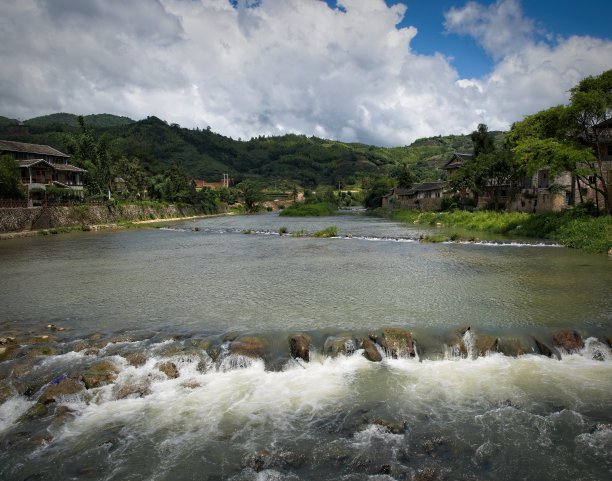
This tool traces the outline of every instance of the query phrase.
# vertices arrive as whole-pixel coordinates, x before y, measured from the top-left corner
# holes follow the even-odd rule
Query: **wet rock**
[[[190,339],[187,343],[187,345],[197,349],[204,350],[204,351],[208,350],[210,346],[210,342],[209,340],[201,339]]]
[[[50,346],[42,346],[40,347],[36,347],[28,351],[27,356],[31,358],[33,357],[44,356],[52,356],[57,354],[58,353],[57,349],[54,348]]]
[[[2,404],[12,397],[16,394],[17,394],[15,390],[8,382],[4,381],[3,380],[0,384],[0,405]]]
[[[608,336],[607,338],[607,342],[610,347],[612,347],[612,336]]]
[[[243,336],[231,342],[229,347],[230,353],[253,358],[261,358],[265,355],[267,344],[265,340],[259,337],[253,336]]]
[[[53,341],[55,339],[48,335],[38,335],[40,336],[29,337],[19,341],[19,343],[23,345],[27,345],[45,343]]]
[[[147,356],[145,352],[133,352],[126,354],[123,356],[131,366],[139,367],[145,364],[147,360]]]
[[[194,380],[189,380],[182,383],[181,386],[190,389],[196,389],[202,386],[201,385],[199,382],[198,382]]]
[[[163,348],[158,351],[158,355],[162,357],[172,357],[177,356],[184,353],[186,347],[179,343],[173,343],[163,347]]]
[[[228,333],[224,335],[223,340],[223,342],[231,342],[236,340],[239,336],[239,334],[237,333],[231,332],[233,333]]]
[[[111,361],[102,361],[90,367],[90,368],[82,374],[82,379],[85,386],[88,389],[96,388],[107,384],[115,380],[119,371],[117,367]]]
[[[75,417],[74,416],[74,410],[73,410],[66,406],[59,406],[55,411],[53,415],[52,426],[54,427],[58,427]]]
[[[528,353],[529,351],[522,341],[518,339],[507,339],[500,339],[498,343],[498,350],[507,356],[517,357]]]
[[[554,355],[551,349],[545,344],[537,339],[537,338],[534,337],[532,338],[535,344],[538,353],[547,357],[553,357]]]
[[[53,436],[49,433],[41,433],[30,438],[28,442],[29,445],[38,447],[49,443],[53,440]]]
[[[352,334],[345,333],[328,337],[325,342],[323,349],[325,353],[330,354],[334,356],[341,355],[348,355],[352,354],[355,350],[355,342],[353,338]]]
[[[75,352],[81,352],[90,347],[89,343],[83,340],[78,340],[76,341],[75,341],[71,344],[70,349]]]
[[[415,357],[416,353],[414,347],[414,343],[411,332],[407,330],[396,328],[385,328],[380,338],[376,338],[376,342],[380,344],[388,355],[393,358],[410,357]]]
[[[478,356],[484,356],[488,353],[492,353],[497,351],[498,342],[497,338],[493,336],[483,335],[477,335],[475,341],[475,346],[476,352]]]
[[[417,481],[434,481],[438,479],[436,472],[433,468],[422,468],[424,469],[419,469],[415,474],[414,480]]]
[[[276,451],[272,452],[267,450],[261,450],[246,456],[243,460],[243,466],[251,469],[256,472],[260,472],[267,469],[282,469],[301,467],[305,462],[304,456],[290,451]]]
[[[387,432],[394,434],[402,434],[406,432],[408,425],[406,421],[393,422],[386,419],[380,418],[376,418],[372,420],[369,423],[383,427]]]
[[[217,362],[219,359],[221,355],[222,349],[218,346],[214,346],[207,351],[209,356],[213,362]]]
[[[366,338],[361,338],[360,341],[360,346],[364,351],[363,356],[367,359],[372,362],[382,362],[382,356],[376,347],[374,342]]]
[[[289,345],[292,358],[300,358],[307,362],[309,361],[309,356],[311,337],[304,334],[300,333],[298,334],[294,334],[289,336]]]
[[[47,404],[59,401],[62,397],[76,395],[83,391],[83,385],[76,380],[67,378],[60,381],[59,383],[48,386],[38,399],[38,403]]]
[[[2,362],[13,359],[16,357],[19,351],[19,346],[14,343],[9,343],[11,344],[6,344],[0,345],[0,362]]]
[[[164,373],[167,377],[172,379],[174,378],[178,378],[180,374],[175,364],[171,362],[163,362],[165,363],[160,363],[157,367],[160,371]]]
[[[149,388],[149,383],[145,380],[139,380],[132,382],[126,382],[120,385],[116,385],[113,389],[113,393],[116,399],[136,398],[140,398],[144,397],[150,393]]]
[[[563,349],[568,352],[574,352],[579,350],[584,347],[584,343],[580,335],[576,331],[570,330],[560,330],[556,331],[552,334],[553,344],[554,346]]]
[[[48,413],[48,409],[46,405],[40,403],[36,403],[21,416],[19,417],[18,421],[21,422],[27,421],[35,419],[46,416]]]

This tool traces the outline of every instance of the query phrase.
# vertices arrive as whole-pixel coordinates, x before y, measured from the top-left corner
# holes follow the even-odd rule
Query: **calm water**
[[[284,218],[271,214],[256,216],[229,216],[173,224],[163,229],[86,233],[0,241],[0,337],[13,337],[0,346],[0,479],[106,479],[110,480],[241,479],[295,480],[300,479],[434,479],[609,479],[612,475],[612,353],[605,339],[612,334],[612,263],[608,258],[551,246],[503,244],[421,244],[414,240],[427,231],[357,214],[318,219]],[[343,334],[358,348],[357,338],[389,326],[412,330],[419,355],[410,359],[385,357],[381,363],[368,362],[359,350],[335,357],[324,351],[331,336]],[[111,363],[113,373],[89,389],[62,395],[38,411],[44,390],[93,370],[101,362]],[[552,348],[551,333],[560,328],[576,329],[585,340],[585,348],[571,354],[555,350],[553,359],[536,354],[533,336]],[[464,327],[473,326],[465,343],[492,335],[499,339],[499,350],[511,355],[519,344],[527,354],[516,357],[499,352],[461,355],[457,347]],[[312,337],[311,363],[290,360],[287,335],[299,331]],[[231,352],[231,340],[244,335],[255,336],[264,346],[259,360]],[[311,233],[331,225],[338,226],[340,237],[328,239],[278,235],[279,227]],[[171,375],[159,370],[164,362],[177,368]]]

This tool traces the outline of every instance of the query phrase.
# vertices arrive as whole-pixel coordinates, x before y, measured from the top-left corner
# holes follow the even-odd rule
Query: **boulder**
[[[146,363],[147,357],[146,353],[144,352],[132,352],[125,355],[124,356],[128,363],[132,366],[138,367],[143,365]]]
[[[229,349],[231,354],[235,354],[253,358],[263,358],[266,351],[267,344],[265,340],[259,337],[253,336],[243,336],[231,342]]]
[[[323,349],[325,353],[330,354],[333,356],[342,355],[347,355],[352,354],[355,350],[355,342],[352,335],[348,333],[338,334],[339,335],[329,336],[326,340]]]
[[[394,434],[402,434],[406,432],[408,425],[406,421],[394,422],[390,421],[386,419],[376,418],[372,420],[369,423],[383,427],[387,432]]]
[[[40,403],[36,403],[30,408],[22,415],[18,419],[19,422],[29,421],[30,420],[39,418],[48,415],[48,409],[46,405]]]
[[[382,362],[382,356],[376,347],[374,342],[366,338],[360,340],[361,347],[364,351],[363,356],[367,359],[372,362]]]
[[[1,383],[0,381],[0,405],[2,404],[12,397],[17,394],[16,390],[7,382],[6,381],[2,381]]]
[[[498,340],[495,336],[482,335],[478,335],[475,340],[475,344],[476,352],[478,356],[484,356],[488,353],[497,352]]]
[[[529,351],[527,347],[523,343],[521,340],[514,338],[502,338],[498,343],[498,347],[499,351],[508,356],[517,357],[528,353]]]
[[[45,404],[56,402],[64,396],[70,396],[78,394],[83,391],[83,385],[74,379],[66,378],[56,384],[52,384],[48,386],[38,399],[38,403]]]
[[[166,362],[158,364],[157,368],[162,372],[169,378],[174,379],[174,378],[178,378],[180,374],[175,364],[171,362]]]
[[[119,371],[117,367],[110,361],[101,361],[90,368],[82,374],[82,379],[87,389],[96,388],[114,381],[116,378]]]
[[[545,344],[534,337],[532,337],[533,340],[536,346],[538,353],[547,357],[553,357],[554,355],[551,349]]]
[[[376,342],[380,344],[388,355],[393,358],[408,357],[415,357],[416,353],[414,347],[414,343],[411,332],[407,330],[396,328],[385,328],[380,338],[376,338]]]
[[[574,352],[579,350],[584,347],[584,343],[580,335],[576,331],[570,330],[561,330],[553,332],[552,337],[554,346],[563,349],[568,352]]]
[[[138,380],[134,382],[127,382],[120,385],[115,385],[113,388],[113,393],[116,399],[135,398],[141,398],[146,396],[149,392],[149,383],[144,380]]]
[[[309,361],[309,354],[310,348],[311,338],[304,334],[300,333],[298,334],[294,334],[289,336],[289,345],[292,358],[300,358],[307,362]]]

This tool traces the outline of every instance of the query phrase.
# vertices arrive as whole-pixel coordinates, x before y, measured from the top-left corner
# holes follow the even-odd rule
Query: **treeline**
[[[233,139],[216,133],[209,127],[202,129],[189,129],[152,117],[139,121],[107,114],[84,116],[84,125],[94,137],[104,139],[105,144],[119,157],[137,161],[144,171],[153,176],[162,173],[172,165],[180,166],[188,177],[217,182],[225,172],[237,183],[245,179],[259,180],[271,185],[283,182],[309,189],[322,185],[341,187],[361,184],[362,180],[392,174],[395,167],[410,164],[416,180],[436,180],[440,174],[437,168],[455,151],[463,151],[471,147],[469,136],[458,135],[420,139],[409,146],[386,148],[356,143],[347,143],[293,134],[275,137],[260,136],[249,140]],[[70,154],[73,137],[80,135],[82,130],[77,116],[70,114],[54,114],[20,122],[0,116],[0,139],[51,145]],[[503,137],[501,133],[495,133],[499,138]]]

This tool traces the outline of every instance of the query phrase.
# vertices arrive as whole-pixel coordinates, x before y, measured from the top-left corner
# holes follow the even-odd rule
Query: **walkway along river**
[[[358,215],[316,219],[288,219],[270,215],[214,218],[173,224],[164,229],[83,233],[2,241],[0,251],[0,478],[4,480],[45,479],[236,479],[347,479],[466,479],[600,480],[612,476],[612,356],[608,336],[612,335],[612,265],[608,258],[550,246],[501,243],[423,245],[415,241],[424,231]],[[311,233],[331,225],[338,225],[339,239],[277,234],[281,230]],[[308,344],[308,356],[292,358],[290,336],[301,333]],[[579,342],[569,350],[560,346],[561,331]],[[372,351],[380,354],[380,363],[371,361]],[[403,349],[389,342],[396,334]]]

